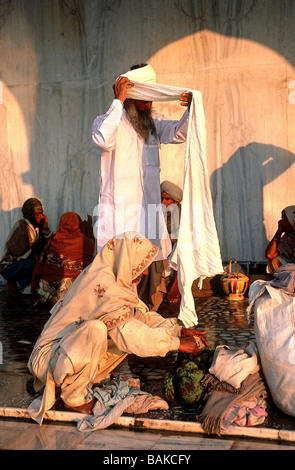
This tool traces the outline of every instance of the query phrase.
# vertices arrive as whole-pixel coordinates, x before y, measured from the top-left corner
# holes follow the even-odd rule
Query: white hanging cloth
[[[194,280],[199,278],[201,283],[204,278],[223,273],[223,269],[218,238],[213,212],[212,200],[207,170],[205,117],[201,92],[184,88],[176,87],[149,82],[135,81],[132,74],[135,70],[125,74],[135,85],[127,89],[127,98],[149,101],[169,101],[178,100],[183,93],[192,93],[192,98],[186,147],[184,169],[184,181],[182,209],[177,246],[178,252],[178,283],[181,296],[180,312],[178,317],[187,328],[198,324],[198,320],[191,288]]]

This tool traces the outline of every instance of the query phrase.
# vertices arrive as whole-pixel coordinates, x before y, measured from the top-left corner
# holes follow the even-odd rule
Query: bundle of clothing
[[[211,347],[204,349],[198,357],[187,359],[178,360],[178,364],[173,371],[166,374],[163,381],[163,395],[171,407],[181,407],[196,415],[205,432],[209,434],[218,434],[231,432],[234,426],[253,426],[262,424],[267,416],[266,408],[267,404],[267,394],[263,379],[260,373],[256,344],[250,340],[244,347],[239,349],[226,346],[219,346],[215,349]]]
[[[253,341],[249,341],[244,347],[240,349],[230,348],[227,346],[218,347],[215,352],[212,365],[203,380],[202,385],[206,393],[204,399],[205,405],[199,417],[203,430],[209,434],[221,434],[221,432],[231,432],[234,426],[254,426],[263,423],[267,415],[266,409],[267,405],[267,393],[262,375],[260,371],[260,365],[258,361],[258,351],[256,345]]]
[[[95,398],[96,402],[93,410],[93,414],[89,415],[84,415],[82,419],[78,422],[77,427],[79,431],[87,432],[106,428],[115,422],[123,413],[132,414],[137,414],[146,413],[150,410],[166,410],[169,408],[167,402],[161,398],[150,394],[141,390],[139,379],[135,379],[118,375],[104,380],[98,385],[89,390],[89,400]]]
[[[181,407],[195,411],[200,411],[204,405],[203,400],[205,394],[203,389],[202,382],[212,364],[214,352],[214,348],[210,347],[206,347],[198,346],[201,351],[197,357],[190,354],[179,353],[175,367],[170,371],[166,373],[163,379],[162,386],[163,395],[171,407]]]

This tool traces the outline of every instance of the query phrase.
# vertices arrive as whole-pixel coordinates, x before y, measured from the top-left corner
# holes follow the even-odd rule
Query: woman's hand
[[[207,333],[207,331],[203,331],[197,330],[193,328],[182,328],[181,333],[181,338],[185,338],[192,337],[196,336],[200,338],[203,343],[204,343],[208,348],[209,344],[207,340],[204,335],[208,334]]]

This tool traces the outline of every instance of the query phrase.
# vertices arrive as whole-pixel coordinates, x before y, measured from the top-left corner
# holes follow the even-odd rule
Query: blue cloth
[[[24,260],[20,260],[6,267],[1,273],[2,277],[8,281],[12,282],[17,283],[18,288],[21,290],[31,283],[32,275],[36,263],[36,259],[26,259]]]

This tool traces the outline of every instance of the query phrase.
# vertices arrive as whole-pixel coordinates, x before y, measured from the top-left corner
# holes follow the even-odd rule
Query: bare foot
[[[94,405],[96,401],[94,397],[90,402],[84,404],[76,407],[74,407],[68,406],[65,402],[64,404],[66,408],[72,411],[79,412],[84,414],[88,414],[88,415],[92,414],[92,410]]]

